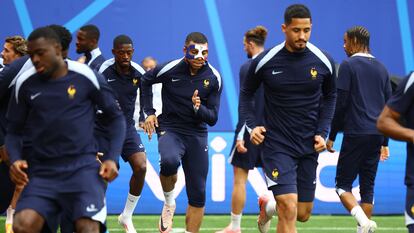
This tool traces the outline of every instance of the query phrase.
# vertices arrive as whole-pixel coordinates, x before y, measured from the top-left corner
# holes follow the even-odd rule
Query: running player
[[[296,232],[296,220],[306,222],[311,215],[316,185],[316,173],[318,154],[326,148],[325,141],[334,112],[336,93],[334,62],[328,55],[309,42],[312,26],[311,14],[308,8],[301,4],[295,4],[288,7],[285,11],[282,30],[285,34],[285,41],[260,55],[252,62],[245,82],[241,90],[240,99],[241,113],[246,116],[247,126],[252,129],[251,136],[252,143],[256,145],[263,144],[263,150],[262,161],[268,187],[273,193],[276,204],[267,197],[263,196],[259,199],[260,211],[258,226],[260,232],[267,232],[269,228],[269,221],[277,209],[278,219],[277,232]],[[254,93],[262,82],[264,87],[265,103],[264,125],[257,124],[260,119],[255,119],[255,110],[253,106]]]
[[[374,232],[377,227],[376,223],[370,219],[373,211],[374,185],[380,155],[385,159],[388,155],[388,147],[383,144],[388,142],[376,128],[376,121],[387,100],[391,95],[391,85],[388,71],[376,58],[371,55],[369,45],[370,35],[367,29],[361,26],[356,26],[347,30],[344,36],[344,50],[349,58],[341,63],[338,76],[337,91],[337,99],[335,113],[327,146],[328,151],[334,152],[333,145],[339,126],[343,125],[344,136],[337,166],[336,177],[336,190],[343,205],[358,222],[357,232]],[[352,193],[352,185],[358,174],[361,198],[360,205]]]
[[[8,114],[8,128],[6,138],[6,144],[10,157],[11,164],[10,172],[12,180],[18,185],[26,185],[17,205],[15,220],[13,227],[15,233],[24,232],[39,232],[47,229],[52,232],[56,231],[60,213],[66,214],[70,213],[72,218],[75,223],[77,232],[98,232],[106,217],[106,211],[103,180],[112,181],[117,175],[116,161],[121,147],[125,132],[125,123],[120,109],[111,90],[101,76],[95,73],[85,65],[69,61],[65,62],[61,53],[60,39],[53,30],[44,26],[33,31],[28,38],[28,49],[34,68],[30,69],[20,76],[16,82],[14,99],[10,102]],[[95,105],[99,106],[105,113],[110,120],[109,129],[111,148],[108,158],[101,166],[96,161],[95,156],[97,151],[94,137]],[[29,141],[31,150],[23,154],[22,145]]]
[[[238,123],[236,128],[234,144],[229,160],[233,166],[234,181],[233,186],[231,210],[231,221],[229,226],[222,230],[215,233],[233,233],[241,232],[240,228],[242,213],[246,200],[246,186],[249,170],[254,169],[254,167],[261,167],[261,149],[250,142],[250,136],[246,129],[245,120],[244,116],[239,111],[239,116]],[[267,34],[267,29],[262,26],[258,26],[249,30],[245,33],[243,41],[245,51],[249,60],[247,61],[241,66],[239,75],[240,79],[239,83],[241,88],[246,78],[247,73],[253,58],[254,60],[260,53],[264,51],[264,45]],[[264,108],[264,99],[263,88],[261,85],[256,92],[254,100],[255,101],[256,117],[262,121]]]
[[[172,232],[173,217],[176,206],[174,194],[174,187],[177,180],[177,169],[182,164],[185,175],[186,187],[188,199],[188,206],[186,214],[186,232],[199,232],[204,213],[206,180],[208,171],[208,158],[207,125],[213,126],[217,123],[221,91],[222,90],[220,73],[207,62],[208,52],[208,40],[202,33],[194,32],[187,35],[183,51],[186,57],[178,59],[157,67],[145,74],[142,81],[142,87],[144,103],[144,110],[147,116],[144,129],[150,138],[157,127],[160,159],[160,177],[165,199],[164,205],[159,223],[159,232]],[[153,83],[162,83],[162,99],[163,105],[162,114],[157,118],[152,103],[152,87]]]
[[[139,65],[131,60],[134,53],[133,41],[127,35],[119,35],[113,41],[113,47],[112,52],[115,57],[106,61],[101,65],[99,72],[103,74],[106,80],[115,92],[118,101],[124,114],[127,128],[125,138],[121,155],[124,161],[129,163],[132,169],[133,173],[130,179],[129,186],[129,191],[124,210],[118,218],[119,223],[122,225],[127,233],[136,233],[132,220],[132,216],[135,208],[139,200],[144,183],[146,171],[146,158],[145,149],[135,127],[135,123],[133,116],[135,109],[135,102],[137,98],[137,91],[141,84],[141,77],[146,71]],[[97,121],[98,125],[97,133],[101,134],[96,138],[100,141],[105,139],[104,127],[99,127],[101,121]],[[100,151],[106,154],[108,148],[105,148],[106,142],[100,144]]]

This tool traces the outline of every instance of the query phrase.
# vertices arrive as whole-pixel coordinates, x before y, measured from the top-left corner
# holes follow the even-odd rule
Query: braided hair
[[[364,51],[370,52],[369,41],[370,43],[370,34],[368,30],[365,27],[361,26],[356,26],[351,28],[346,31],[346,34],[352,45],[357,52]]]

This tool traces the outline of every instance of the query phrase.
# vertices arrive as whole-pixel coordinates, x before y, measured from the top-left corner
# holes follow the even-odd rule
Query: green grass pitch
[[[355,220],[349,216],[312,216],[310,220],[306,223],[297,223],[298,232],[311,233],[356,233],[356,227]],[[407,232],[407,231],[404,225],[404,216],[374,216],[373,220],[377,222],[379,229],[375,232],[384,233],[398,233]],[[153,215],[134,215],[133,220],[138,233],[158,233],[158,220],[159,216]],[[228,225],[230,218],[228,215],[207,215],[204,218],[200,233],[201,232],[210,233],[221,229]],[[242,217],[242,233],[249,233],[258,232],[256,225],[256,215],[247,215]],[[117,222],[117,216],[112,215],[108,217],[108,227],[110,233],[115,233],[124,232]],[[185,216],[179,215],[174,217],[174,232],[184,232]],[[4,232],[4,217],[0,217],[0,232]],[[275,232],[276,221],[274,217],[272,221],[272,230],[269,232]]]

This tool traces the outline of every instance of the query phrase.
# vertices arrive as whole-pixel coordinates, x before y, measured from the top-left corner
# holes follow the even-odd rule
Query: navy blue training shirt
[[[263,124],[264,104],[264,96],[263,85],[259,85],[261,86],[256,90],[254,101],[255,116],[258,121],[258,125],[259,125]],[[246,125],[246,121],[245,114],[244,116],[241,112],[240,102],[240,98],[239,100],[238,113],[238,121],[235,132],[235,139],[238,140],[243,140],[243,136],[246,129],[245,130]],[[239,74],[239,82],[241,88],[245,82],[247,78],[248,71],[253,60],[251,58],[247,61],[241,66]]]
[[[134,62],[131,62],[131,66],[130,75],[124,75],[119,73],[116,69],[115,59],[113,58],[104,62],[99,70],[99,72],[103,74],[106,80],[115,92],[116,97],[118,100],[122,110],[125,116],[127,127],[135,127],[134,115],[136,98],[137,98],[137,92],[141,85],[141,79],[145,71],[141,66]]]
[[[414,71],[409,76],[400,82],[395,92],[389,100],[386,105],[394,111],[398,112],[405,121],[407,128],[414,129]],[[414,146],[413,142],[407,142],[407,152],[406,169],[405,184],[411,188],[414,184]]]
[[[17,59],[13,62],[5,67],[0,73],[0,146],[4,144],[6,129],[7,122],[6,119],[6,115],[13,87],[18,76],[20,75],[33,66],[31,61],[27,55]]]
[[[159,130],[170,129],[176,132],[191,135],[195,134],[204,135],[207,133],[207,124],[211,126],[215,125],[217,121],[222,89],[222,84],[221,77],[217,70],[207,62],[193,77],[190,72],[190,65],[182,58],[156,67],[145,74],[142,79],[142,87],[144,107],[145,114],[150,115],[156,114],[152,104],[152,84],[157,83],[162,83],[162,114],[158,116],[158,120],[160,128]],[[195,90],[198,90],[198,95],[201,101],[201,105],[197,112],[194,109],[192,99]]]
[[[111,89],[102,76],[94,72],[86,65],[71,61],[67,61],[68,67],[68,73],[63,77],[54,80],[46,79],[37,73],[34,67],[30,69],[20,76],[16,82],[14,95],[10,102],[7,116],[8,122],[6,141],[11,163],[23,158],[21,145],[23,137],[32,143],[30,156],[25,155],[25,159],[31,162],[38,162],[37,168],[44,168],[52,171],[55,166],[50,166],[49,162],[53,164],[57,161],[80,161],[84,158],[88,160],[92,157],[86,155],[92,155],[93,159],[97,151],[94,137],[95,105],[104,110],[107,117],[112,120],[108,130],[111,140],[110,150],[107,158],[117,161],[122,147],[125,134],[125,124],[123,115]]]
[[[339,69],[337,84],[338,95],[335,112],[335,116],[332,123],[332,127],[329,138],[334,141],[339,128],[343,123],[343,128],[344,134],[361,135],[382,135],[377,129],[376,122],[379,115],[384,107],[392,92],[390,80],[388,72],[384,66],[375,58],[369,54],[357,53],[342,62]]]
[[[292,156],[297,157],[314,152],[314,135],[320,135],[325,138],[328,132],[334,112],[336,93],[336,80],[334,63],[330,56],[320,50],[309,42],[303,51],[294,53],[287,51],[284,42],[258,56],[252,63],[246,80],[241,90],[240,97],[241,111],[246,117],[248,127],[252,129],[258,125],[253,104],[254,94],[257,89],[263,82],[265,103],[264,126],[267,130],[264,145],[276,152],[286,153]]]
[[[86,59],[85,63],[92,69],[96,71],[97,71],[101,68],[100,67],[105,61],[106,60],[102,54],[99,48],[96,48],[90,52],[86,53],[85,52]]]

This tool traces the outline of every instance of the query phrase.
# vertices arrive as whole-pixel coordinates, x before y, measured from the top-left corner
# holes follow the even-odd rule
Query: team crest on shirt
[[[413,216],[414,214],[414,205],[411,207],[411,212]]]
[[[311,68],[310,72],[312,80],[315,80],[317,77],[318,73],[316,69],[317,68],[312,67],[314,68]]]
[[[273,169],[272,173],[272,177],[274,180],[278,178],[279,174],[279,173],[278,169],[274,168],[276,169]]]
[[[67,90],[68,95],[70,99],[73,99],[76,93],[76,87],[75,89],[74,85],[70,85]]]
[[[210,81],[207,79],[206,78],[203,82],[203,86],[204,88],[208,88],[210,84]]]
[[[133,81],[133,86],[136,86],[138,83],[138,79],[137,78],[133,78],[132,83]]]

